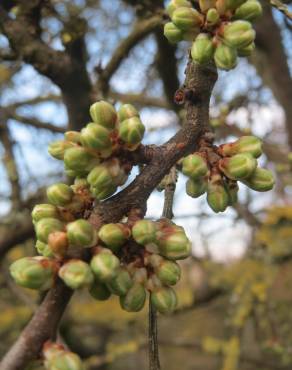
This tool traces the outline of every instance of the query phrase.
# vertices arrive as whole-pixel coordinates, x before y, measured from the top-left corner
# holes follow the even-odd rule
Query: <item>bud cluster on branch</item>
[[[171,0],[167,7],[167,11],[172,21],[165,24],[164,33],[167,39],[172,43],[176,43],[184,40],[193,42],[191,50],[192,59],[199,64],[204,64],[214,59],[216,66],[221,69],[225,70],[229,70],[235,67],[237,63],[237,56],[242,57],[249,56],[255,47],[254,41],[255,37],[255,32],[251,23],[262,14],[262,7],[258,0],[200,0],[198,9],[194,8],[189,0]]]

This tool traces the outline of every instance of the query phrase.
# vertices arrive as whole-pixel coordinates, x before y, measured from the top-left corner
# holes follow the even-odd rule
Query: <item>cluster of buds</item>
[[[236,203],[237,201],[238,186],[237,182],[239,181],[255,191],[263,192],[271,190],[274,185],[274,181],[273,174],[268,170],[258,167],[257,159],[262,153],[262,142],[257,138],[253,136],[243,136],[233,143],[223,144],[218,147],[212,144],[212,140],[204,139],[201,140],[198,151],[189,155],[182,160],[182,172],[189,178],[186,184],[186,193],[193,198],[197,198],[207,192],[207,201],[211,209],[215,212],[223,212],[227,207]]]
[[[44,365],[47,370],[85,370],[81,360],[78,355],[72,352],[67,350],[60,344],[49,342],[45,342],[43,349]]]
[[[164,33],[167,39],[172,43],[176,43],[184,40],[193,42],[191,50],[192,59],[199,64],[204,64],[209,62],[214,59],[216,66],[221,69],[226,70],[233,69],[237,63],[237,56],[242,57],[249,56],[254,49],[255,32],[251,23],[262,14],[262,8],[260,2],[256,0],[200,0],[197,8],[194,8],[190,1],[186,0],[171,0],[167,8],[167,11],[172,21],[165,24]]]

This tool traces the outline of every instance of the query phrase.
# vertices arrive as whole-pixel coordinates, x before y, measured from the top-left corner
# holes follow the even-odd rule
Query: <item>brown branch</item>
[[[11,112],[9,113],[8,114],[9,118],[17,121],[24,124],[40,129],[44,129],[57,133],[64,133],[66,130],[66,128],[53,125],[52,124],[47,122],[43,122],[34,117],[31,117],[23,116],[14,112],[9,111]]]
[[[281,0],[269,0],[270,4],[275,8],[284,14],[288,19],[292,20],[292,12],[290,12],[288,6],[280,1]]]
[[[152,97],[142,94],[120,93],[113,91],[109,91],[108,96],[115,100],[119,101],[123,103],[127,103],[134,104],[140,107],[150,106],[158,108],[167,109],[171,109],[171,105],[165,100],[157,97]]]

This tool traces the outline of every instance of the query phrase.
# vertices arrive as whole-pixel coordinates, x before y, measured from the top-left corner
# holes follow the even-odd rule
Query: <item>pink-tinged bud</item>
[[[108,248],[115,252],[117,252],[130,236],[131,234],[128,227],[120,223],[114,224],[115,223],[111,223],[105,225],[101,227],[98,234],[99,238],[103,241]]]
[[[133,285],[133,281],[128,271],[124,268],[120,268],[117,274],[107,285],[111,292],[119,296],[124,296]]]
[[[90,247],[95,245],[97,241],[97,237],[96,232],[94,228],[88,221],[83,219],[80,219],[73,222],[72,222],[67,225],[67,234],[70,246],[77,247],[84,247],[82,248]]]
[[[229,46],[238,49],[238,48],[242,48],[248,45],[254,41],[255,37],[255,32],[252,27],[252,26],[249,22],[242,20],[239,20],[232,22],[225,25],[223,31],[223,38],[225,43]]]
[[[66,254],[68,247],[68,240],[66,232],[60,231],[56,231],[52,233],[51,233],[48,238],[48,246],[53,255],[58,257],[62,257]]]
[[[105,101],[101,101],[94,103],[90,108],[90,115],[94,122],[105,127],[109,129],[113,129],[115,126],[117,118],[117,114],[113,106],[109,103]]]
[[[172,288],[168,287],[161,287],[151,293],[151,302],[158,312],[165,314],[173,312],[177,305],[177,297],[175,292]]]
[[[57,159],[62,160],[64,159],[64,154],[66,149],[70,148],[74,145],[71,142],[67,141],[54,141],[56,142],[52,142],[49,146],[48,151],[51,156]]]
[[[275,181],[274,177],[271,171],[267,170],[263,168],[257,168],[254,172],[249,178],[242,181],[243,183],[252,189],[259,192],[263,192],[271,190],[274,187]]]
[[[81,360],[78,355],[72,352],[65,350],[61,346],[54,344],[54,348],[49,348],[53,345],[50,344],[44,348],[45,365],[46,369],[51,370],[85,370]]]
[[[187,258],[191,252],[191,244],[184,231],[183,228],[174,225],[167,228],[163,228],[158,235],[158,239],[159,251],[161,255],[167,258],[172,260],[183,259]]]
[[[72,189],[66,184],[60,183],[56,183],[47,188],[47,197],[48,199],[53,205],[58,206],[65,206],[71,202],[74,194]]]
[[[199,0],[199,3],[201,11],[204,13],[208,12],[209,9],[214,8],[215,8],[216,4],[216,0]]]
[[[190,179],[189,179],[186,184],[186,194],[193,198],[197,198],[204,194],[207,190],[208,180],[205,178],[202,178],[194,180]]]
[[[174,44],[179,42],[183,40],[183,38],[184,34],[182,30],[176,26],[173,22],[169,22],[165,24],[164,29],[164,35],[168,40],[169,42]]]
[[[135,107],[133,105],[129,104],[123,104],[120,108],[118,112],[118,116],[119,122],[123,122],[125,120],[135,117],[139,117],[139,113]]]
[[[191,1],[183,0],[173,0],[168,4],[166,9],[170,17],[174,16],[173,15],[173,12],[178,8],[183,7],[187,7],[191,8],[192,6],[190,2]]]
[[[57,207],[51,204],[38,204],[33,208],[32,213],[31,212],[33,222],[37,222],[41,220],[43,218],[58,218],[59,216],[58,210]]]
[[[240,19],[252,22],[262,15],[263,12],[262,7],[259,1],[255,0],[249,0],[245,2],[238,8],[236,10],[234,18],[239,19]]]
[[[128,291],[126,295],[120,297],[120,301],[121,307],[125,310],[129,312],[137,312],[141,310],[144,306],[146,298],[146,292],[144,286],[138,283],[135,283]]]
[[[262,141],[256,137],[254,136],[243,136],[233,143],[225,144],[219,146],[219,152],[224,156],[232,156],[236,154],[243,153],[247,153],[251,154],[254,158],[258,158],[262,153]]]
[[[192,59],[196,62],[200,64],[205,64],[209,62],[213,57],[215,49],[215,47],[213,44],[211,36],[207,34],[202,33],[197,36],[197,37],[191,48],[191,53]]]
[[[173,12],[172,17],[171,17],[174,24],[179,28],[184,31],[187,31],[191,29],[201,25],[203,21],[203,17],[196,9],[187,7],[179,7]]]
[[[233,180],[237,180],[244,179],[250,177],[255,170],[257,166],[257,162],[255,158],[251,154],[247,153],[243,153],[241,154],[237,154],[231,157],[222,159],[219,162],[219,168],[229,179]]]
[[[214,58],[216,66],[221,69],[226,70],[230,70],[236,67],[237,63],[237,52],[235,48],[228,46],[223,43],[220,43],[217,47],[215,51]]]
[[[152,221],[143,219],[145,220],[140,220],[135,223],[132,229],[132,235],[135,241],[140,244],[145,245],[151,243],[153,243],[156,239],[156,232],[157,230],[156,223]]]
[[[220,175],[215,174],[211,178],[211,179],[208,184],[207,195],[207,201],[211,209],[216,213],[225,211],[229,203],[229,198],[222,179]]]
[[[64,229],[64,225],[60,220],[52,218],[44,218],[42,219],[36,223],[35,228],[37,239],[38,239],[44,243],[48,243],[49,234],[54,232],[57,231],[63,231]]]
[[[98,280],[104,282],[108,282],[112,280],[117,274],[119,269],[120,263],[119,259],[108,249],[103,248],[98,254],[97,254],[92,258],[90,264],[91,268],[95,275],[97,279]]]
[[[79,146],[78,146],[65,150],[64,161],[66,168],[71,170],[78,174],[80,173],[82,175],[88,173],[93,167],[99,163],[99,158],[96,157],[91,154],[86,148]]]
[[[208,168],[206,160],[200,155],[195,153],[189,155],[183,159],[182,166],[182,172],[187,176],[193,179],[197,179],[204,176],[208,173]]]
[[[179,280],[181,275],[181,271],[180,267],[176,262],[163,259],[161,263],[155,268],[155,272],[157,276],[162,283],[166,285],[175,285]]]
[[[98,282],[95,281],[92,285],[89,290],[90,295],[95,299],[100,301],[104,301],[108,299],[111,295],[111,293],[107,286],[105,284]]]
[[[89,286],[94,282],[94,277],[89,265],[85,262],[81,260],[76,259],[72,259],[65,263],[60,269],[58,273],[59,277],[64,281],[66,285],[72,289],[76,289]]]
[[[145,127],[139,117],[132,117],[121,122],[119,126],[119,136],[125,143],[132,144],[137,144],[141,142],[145,131]]]
[[[111,146],[110,131],[104,127],[98,124],[94,123],[89,123],[86,127],[81,130],[81,141],[83,146],[98,150],[108,149],[112,147]]]

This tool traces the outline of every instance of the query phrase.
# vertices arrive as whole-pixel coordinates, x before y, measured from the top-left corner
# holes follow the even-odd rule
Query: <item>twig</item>
[[[281,12],[288,18],[291,20],[292,20],[292,12],[290,12],[288,6],[280,1],[281,0],[269,0],[270,4],[275,8]]]

